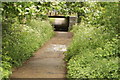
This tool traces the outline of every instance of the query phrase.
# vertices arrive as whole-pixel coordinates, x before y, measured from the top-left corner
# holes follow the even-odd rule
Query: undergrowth
[[[81,24],[80,24],[73,26],[73,30],[72,31],[74,34],[73,40],[71,44],[66,53],[66,58],[65,58],[68,63],[67,64],[67,70],[68,68],[67,74],[67,78],[75,78],[74,80],[78,78],[79,79],[89,78],[90,79],[96,79],[101,78],[99,79],[105,78],[103,79],[119,78],[119,72],[120,74],[119,65],[119,59],[120,53],[118,49],[119,47],[119,43],[118,22],[119,13],[118,12],[118,4],[120,3],[86,3],[84,7],[85,17],[82,18]]]
[[[2,23],[3,31],[2,29],[3,33],[2,39],[3,37],[2,45],[3,49],[2,47],[2,62],[1,66],[3,67],[0,67],[0,71],[2,71],[2,73],[1,77],[5,79],[5,78],[9,78],[9,76],[12,72],[11,69],[15,67],[21,66],[23,62],[30,58],[30,57],[34,55],[33,52],[34,52],[39,48],[48,40],[52,37],[54,33],[53,30],[52,26],[50,25],[48,21],[43,20],[39,19],[32,19],[31,21],[25,24],[20,24],[20,23],[16,21],[15,23],[9,24],[7,23],[10,23],[6,21]]]

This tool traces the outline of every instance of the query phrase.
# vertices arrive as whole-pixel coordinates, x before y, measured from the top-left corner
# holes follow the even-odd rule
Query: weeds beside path
[[[65,78],[66,74],[66,64],[64,60],[63,61],[64,57],[64,56],[63,52],[67,50],[66,49],[70,42],[72,37],[72,33],[68,32],[56,32],[55,38],[54,36],[50,41],[49,41],[40,49],[35,53],[34,57],[30,58],[30,60],[29,60],[21,67],[14,71],[12,75],[11,74],[11,78]]]

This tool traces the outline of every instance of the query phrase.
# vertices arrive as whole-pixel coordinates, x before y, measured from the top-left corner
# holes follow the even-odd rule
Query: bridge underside
[[[68,31],[69,27],[69,17],[61,16],[49,16],[50,21],[54,27],[54,30],[57,31]]]

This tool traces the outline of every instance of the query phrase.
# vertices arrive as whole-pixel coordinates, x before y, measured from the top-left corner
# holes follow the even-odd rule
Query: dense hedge
[[[84,6],[85,17],[83,17],[82,23],[74,26],[72,31],[74,34],[73,40],[69,48],[68,49],[66,56],[66,61],[68,61],[67,67],[68,71],[67,77],[70,78],[118,78],[119,76],[120,71],[119,70],[119,57],[120,53],[118,49],[119,47],[118,43],[119,41],[118,37],[119,33],[118,34],[118,29],[119,21],[118,23],[119,14],[118,10],[119,6],[118,3],[85,3],[86,6]]]
[[[43,21],[39,19],[35,19],[31,20],[29,23],[23,24],[19,24],[19,22],[16,22],[12,24],[9,24],[7,21],[3,22],[3,34],[2,39],[3,37],[2,46],[3,46],[2,53],[3,51],[2,58],[2,68],[0,68],[0,70],[1,70],[3,74],[2,73],[2,78],[4,78],[8,77],[9,74],[11,74],[11,71],[10,71],[12,67],[14,67],[21,66],[24,61],[28,59],[32,56],[34,51],[35,51],[42,46],[45,42],[51,38],[54,33],[53,34],[53,29],[51,25],[50,25],[48,21]]]

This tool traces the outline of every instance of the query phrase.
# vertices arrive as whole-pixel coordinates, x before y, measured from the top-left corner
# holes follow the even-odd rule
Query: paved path
[[[64,60],[63,61],[64,57],[64,56],[63,52],[66,51],[66,48],[70,43],[72,36],[73,35],[69,32],[54,32],[56,33],[55,37],[54,37],[50,40],[41,48],[35,53],[35,56],[31,57],[27,62],[23,64],[23,66],[14,71],[12,75],[11,74],[11,78],[65,78],[66,74],[66,64]]]

